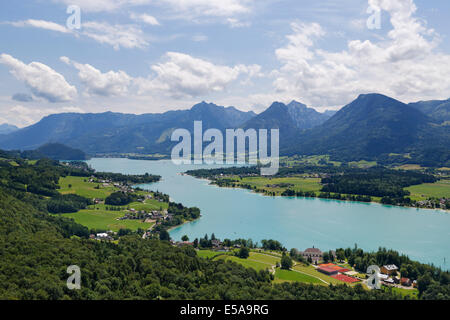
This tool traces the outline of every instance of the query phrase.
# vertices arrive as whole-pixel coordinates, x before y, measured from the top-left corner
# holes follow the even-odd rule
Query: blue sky
[[[227,106],[233,105],[242,110],[263,111],[273,100],[288,102],[294,99],[320,110],[340,108],[361,93],[380,92],[406,102],[429,99],[446,99],[450,97],[450,45],[448,39],[450,2],[445,0],[331,0],[317,2],[302,0],[52,0],[1,1],[0,9],[0,121],[25,126],[40,120],[45,115],[62,112],[102,112],[107,110],[130,113],[163,112],[168,110],[189,108],[197,102],[204,100]],[[68,5],[77,5],[81,11],[81,29],[69,29],[66,23],[69,16],[66,11]],[[367,28],[367,20],[375,17],[369,7],[380,11],[380,29]]]

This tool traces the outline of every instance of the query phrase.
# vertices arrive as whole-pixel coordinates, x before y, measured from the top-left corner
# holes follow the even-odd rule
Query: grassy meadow
[[[431,197],[438,198],[444,197],[446,198],[450,198],[450,180],[440,180],[439,182],[418,185],[405,188],[407,190],[411,192],[411,199],[416,200],[425,200]]]
[[[144,202],[133,202],[125,206],[117,207],[120,211],[107,210],[107,207],[112,207],[101,203],[89,206],[87,209],[73,213],[61,214],[65,217],[72,218],[77,222],[91,229],[108,230],[117,231],[123,228],[134,230],[140,229],[148,229],[154,224],[140,221],[142,220],[116,220],[127,213],[128,208],[139,211],[168,210],[168,203],[163,202],[153,199],[148,199]],[[68,176],[60,179],[59,184],[60,188],[59,192],[62,194],[76,194],[91,199],[98,198],[103,200],[118,189],[112,185],[106,186],[96,183],[91,183],[87,177],[78,177]],[[95,188],[99,185],[99,189]]]
[[[125,212],[121,211],[94,210],[90,209],[86,209],[75,213],[62,214],[63,217],[73,218],[76,222],[85,226],[90,229],[118,231],[120,229],[127,229],[136,230],[140,228],[143,229],[147,229],[151,227],[153,223],[147,223],[140,220],[116,220],[119,218],[124,216]]]
[[[107,197],[112,193],[118,189],[113,186],[104,187],[102,184],[90,183],[88,178],[84,177],[77,177],[69,176],[67,177],[60,178],[59,183],[60,188],[59,192],[62,194],[75,194],[91,199],[95,198],[99,198],[103,199]],[[99,185],[99,189],[95,188]]]

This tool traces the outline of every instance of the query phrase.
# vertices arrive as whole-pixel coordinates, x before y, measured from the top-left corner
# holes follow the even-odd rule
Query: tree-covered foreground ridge
[[[0,166],[0,299],[191,299],[350,299],[361,300],[384,299],[384,300],[412,298],[395,289],[370,290],[362,284],[348,285],[335,282],[326,284],[318,278],[315,284],[306,273],[300,278],[292,277],[297,267],[307,269],[313,266],[294,250],[288,251],[275,241],[262,241],[261,247],[248,240],[222,241],[236,248],[218,257],[213,249],[216,239],[206,237],[191,244],[187,241],[174,245],[166,231],[172,224],[195,218],[197,210],[169,202],[165,195],[152,193],[152,201],[157,201],[162,207],[154,211],[167,213],[152,223],[151,232],[133,225],[128,229],[121,228],[108,239],[91,239],[92,232],[102,231],[78,223],[65,215],[67,211],[76,210],[74,214],[90,212],[84,207],[99,206],[89,211],[106,211],[113,215],[117,208],[133,212],[122,207],[130,206],[144,195],[143,191],[122,192],[138,199],[130,199],[117,194],[112,197],[118,191],[104,187],[100,180],[109,181],[123,189],[130,184],[158,181],[159,177],[151,175],[131,176],[98,173],[87,171],[81,164],[70,166],[49,160],[29,161],[18,158],[10,159],[3,155]],[[418,299],[450,299],[449,273],[434,267],[416,262],[394,251],[382,249],[374,253],[366,253],[356,247],[352,249],[337,249],[336,256],[324,255],[324,259],[338,259],[345,265],[353,265],[356,272],[362,272],[370,264],[383,265],[396,264],[401,272],[418,282]],[[71,188],[84,188],[91,178],[100,189],[88,190],[100,195],[94,200],[75,193],[67,193],[60,184],[61,178],[76,177],[83,179]],[[67,267],[77,265],[81,271],[81,285],[79,290],[70,290],[67,286]],[[256,255],[279,259],[273,269],[258,268],[254,260]],[[107,191],[110,203],[90,203]],[[153,202],[145,203],[145,197],[141,205],[151,206]],[[173,219],[167,218],[171,212]]]

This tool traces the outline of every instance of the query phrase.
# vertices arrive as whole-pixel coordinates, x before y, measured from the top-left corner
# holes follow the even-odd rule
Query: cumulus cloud
[[[83,64],[73,61],[66,57],[59,58],[66,64],[74,66],[79,71],[78,75],[81,81],[86,86],[86,93],[89,95],[112,96],[120,96],[128,93],[128,88],[132,79],[125,72],[120,70],[116,72],[114,71],[109,71],[105,73],[88,64]]]
[[[275,77],[274,85],[278,93],[302,98],[306,103],[316,106],[333,105],[341,105],[353,99],[357,94],[367,92],[381,92],[408,101],[430,98],[443,98],[450,90],[450,81],[448,77],[450,70],[450,56],[439,52],[436,49],[439,44],[439,35],[432,29],[427,28],[426,24],[415,17],[416,7],[412,0],[393,1],[387,0],[368,0],[369,5],[376,6],[390,14],[390,21],[393,28],[387,34],[386,38],[374,42],[367,40],[353,40],[348,42],[346,49],[340,52],[331,52],[317,48],[317,41],[325,36],[326,32],[321,26],[315,23],[291,23],[292,33],[287,36],[287,44],[276,51],[276,56],[283,66],[273,73]]]
[[[63,102],[72,100],[77,94],[76,88],[68,83],[62,75],[46,65],[38,62],[31,62],[30,64],[26,64],[8,54],[0,54],[0,63],[5,65],[9,68],[12,75],[19,80],[24,82],[31,90],[35,96],[44,98],[50,102]]]
[[[220,65],[216,65],[208,61],[190,56],[186,54],[174,52],[168,52],[165,56],[165,61],[151,67],[155,74],[153,78],[144,79],[140,78],[135,80],[140,93],[156,91],[161,91],[175,98],[200,96],[208,93],[221,91],[225,90],[228,85],[237,79],[240,75],[255,76],[260,74],[260,66],[254,65],[249,66],[243,65],[239,65],[232,67]]]

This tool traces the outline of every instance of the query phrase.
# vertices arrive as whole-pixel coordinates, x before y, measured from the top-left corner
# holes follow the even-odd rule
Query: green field
[[[420,165],[414,164],[406,164],[404,165],[403,165],[395,167],[395,169],[408,170],[419,170],[423,169]]]
[[[412,200],[425,200],[431,197],[440,198],[444,197],[446,198],[450,198],[450,180],[441,180],[437,182],[430,184],[423,184],[409,187],[405,188],[407,190],[411,192],[411,196],[410,196]]]
[[[418,293],[419,293],[418,289],[406,289],[394,287],[388,287],[384,285],[383,284],[382,289],[386,291],[392,290],[393,292],[401,294],[403,296],[408,296],[412,299],[418,299]]]
[[[128,205],[129,207],[139,211],[142,210],[149,211],[162,209],[163,210],[167,210],[168,208],[168,203],[162,202],[152,199],[146,199],[144,203],[140,202],[133,202]]]
[[[140,211],[144,210],[148,212],[154,210],[168,210],[168,203],[158,201],[154,199],[148,199],[143,202],[133,202],[128,205],[119,207],[121,211],[116,211],[106,210],[108,206],[104,204],[98,204],[90,206],[86,209],[75,213],[64,214],[61,216],[72,218],[77,222],[91,229],[96,229],[117,231],[122,228],[134,230],[140,229],[147,229],[151,227],[152,223],[146,223],[139,220],[117,220],[117,218],[123,217],[127,212],[127,208],[131,208]],[[76,177],[68,176],[60,179],[59,183],[60,187],[60,193],[65,194],[73,193],[90,199],[97,198],[104,199],[112,193],[119,190],[113,186],[109,186],[105,187],[101,184],[88,182],[88,179],[84,177]],[[95,188],[100,184],[100,189]],[[145,192],[138,192],[144,195]]]
[[[277,194],[281,193],[287,189],[286,187],[278,186],[273,185],[288,184],[294,185],[288,188],[297,191],[318,191],[321,189],[320,180],[319,178],[307,178],[300,176],[296,176],[294,177],[275,178],[261,177],[246,177],[236,183],[239,184],[247,184],[256,187],[257,189],[264,190],[270,192],[276,192]],[[266,186],[270,184],[270,187]]]
[[[123,228],[127,229],[136,230],[139,228],[143,229],[147,229],[151,227],[152,223],[146,223],[139,220],[117,220],[117,218],[124,216],[124,212],[118,211],[94,210],[82,210],[75,213],[62,214],[61,216],[65,217],[72,218],[78,223],[83,225],[91,229],[99,229],[109,231],[109,230],[116,231]]]
[[[261,270],[271,269],[275,264],[281,260],[274,257],[259,253],[251,252],[248,259],[242,259],[235,256],[220,255],[215,259],[224,259],[236,262],[248,268],[252,268],[258,271]]]
[[[275,282],[294,281],[305,283],[308,283],[325,285],[325,283],[324,283],[318,279],[308,275],[299,272],[288,270],[277,269],[275,273]]]
[[[310,265],[308,266],[300,264],[298,264],[293,267],[293,269],[299,271],[303,273],[323,280],[328,283],[335,284],[342,284],[344,283],[340,281],[324,274],[318,271],[312,266]]]
[[[209,258],[211,259],[221,255],[225,255],[228,253],[214,251],[212,250],[197,250],[197,256],[204,258]]]
[[[319,161],[320,162],[326,161],[325,162],[333,164],[335,166],[340,166],[342,162],[335,161],[331,161],[329,155],[315,155],[313,156],[297,156],[285,157],[287,156],[280,157],[280,164],[284,166],[290,167],[298,165],[305,165],[303,164],[312,165],[320,165]]]
[[[350,162],[347,164],[351,167],[359,168],[363,169],[373,167],[377,165],[377,162],[375,161],[371,161],[361,160],[357,162],[356,161]]]
[[[101,184],[88,182],[89,179],[85,177],[77,177],[69,176],[67,177],[60,178],[59,183],[60,188],[59,192],[63,194],[68,194],[72,193],[91,199],[95,198],[99,198],[104,199],[116,190],[116,188],[112,186],[105,187]],[[100,185],[100,190],[95,188]],[[71,185],[71,187],[68,186]]]

